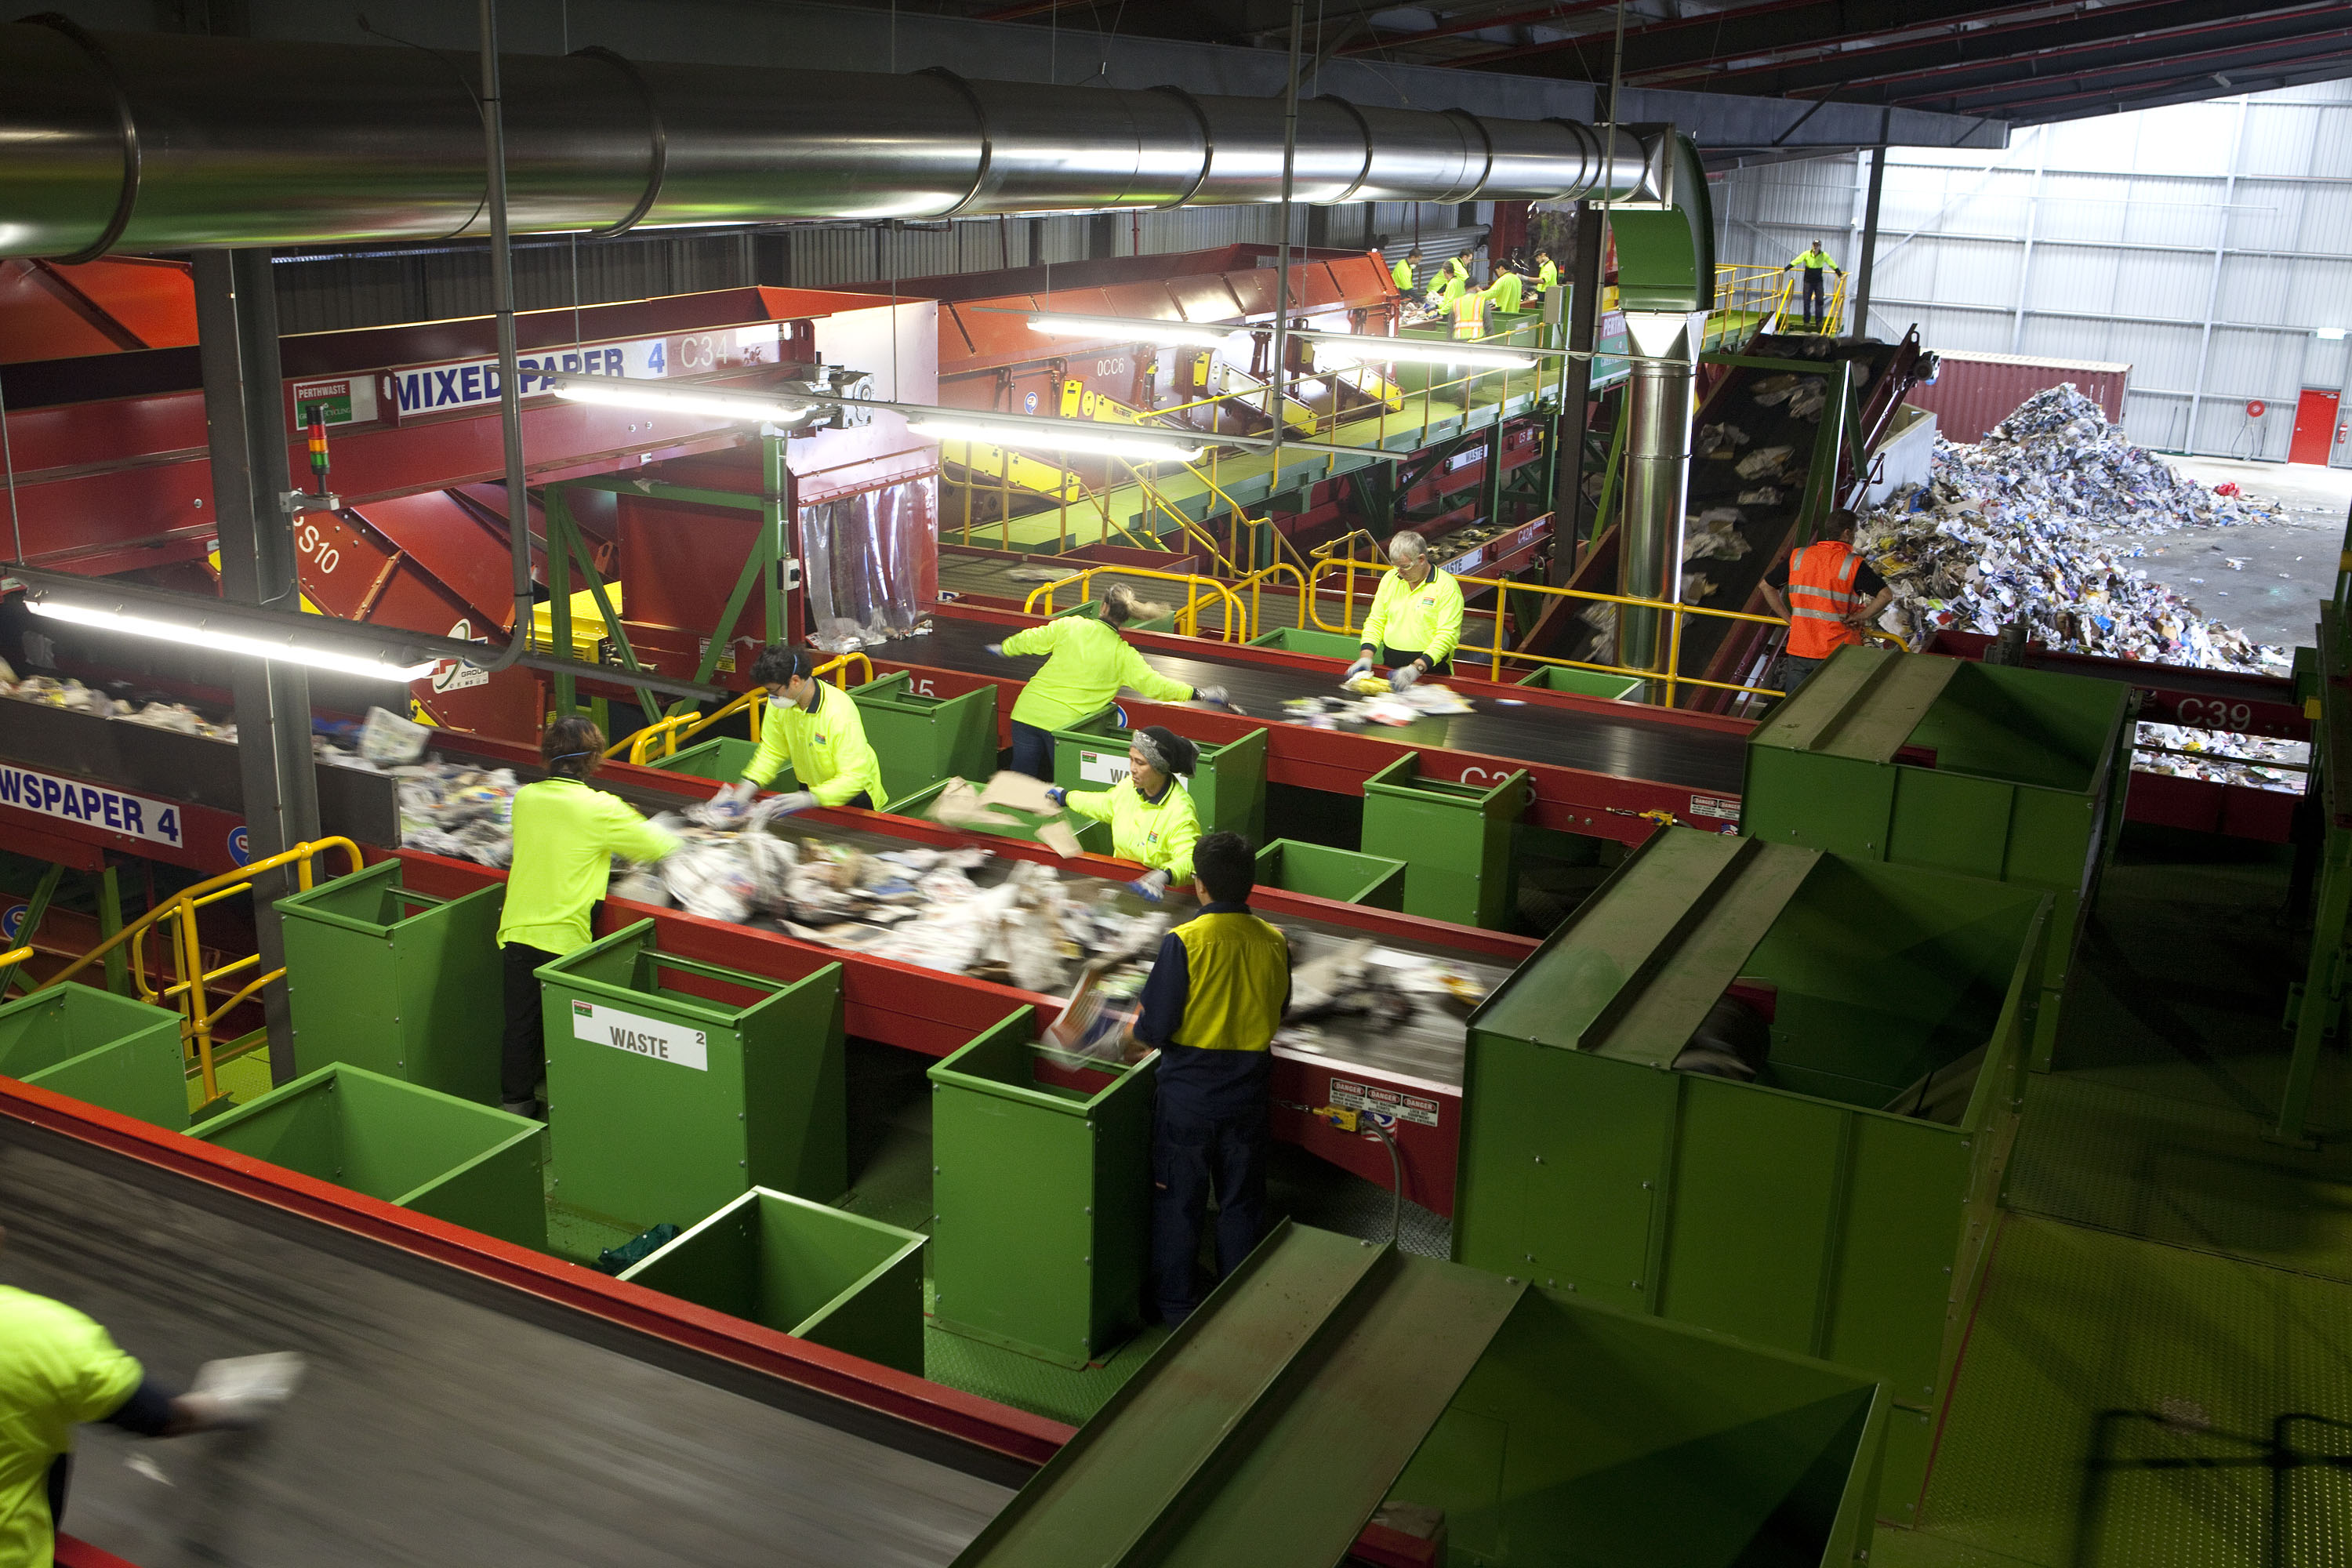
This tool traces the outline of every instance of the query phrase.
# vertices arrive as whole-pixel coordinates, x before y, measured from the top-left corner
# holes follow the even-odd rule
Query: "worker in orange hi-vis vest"
[[[1852,546],[1857,519],[1853,511],[1840,508],[1832,516],[1823,539],[1792,551],[1787,562],[1767,574],[1761,591],[1772,613],[1789,618],[1790,630],[1775,683],[1791,695],[1841,647],[1858,645],[1891,599],[1891,589]]]

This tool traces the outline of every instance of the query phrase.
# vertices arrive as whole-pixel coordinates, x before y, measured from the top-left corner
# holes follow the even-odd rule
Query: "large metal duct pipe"
[[[1626,319],[1632,354],[1625,416],[1630,422],[1620,550],[1620,592],[1630,597],[1679,603],[1689,472],[1696,352],[1704,334],[1705,314],[1627,311]],[[1620,627],[1620,662],[1630,668],[1664,673],[1673,656],[1669,612],[1622,605]],[[1663,689],[1653,689],[1653,700],[1663,700]]]
[[[516,232],[595,231],[817,218],[926,219],[1039,211],[1272,203],[1282,197],[1285,138],[1281,100],[966,80],[945,71],[899,75],[651,64],[590,48],[563,58],[506,56],[500,61],[511,224]],[[84,259],[108,251],[441,239],[488,232],[478,66],[418,49],[86,31],[58,18],[0,27],[0,255]],[[1294,193],[1300,203],[1658,197],[1674,138],[1574,124],[1361,107],[1326,97],[1298,105]]]

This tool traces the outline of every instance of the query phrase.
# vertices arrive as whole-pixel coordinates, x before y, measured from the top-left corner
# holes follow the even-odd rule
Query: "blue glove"
[[[1374,661],[1371,652],[1364,652],[1343,672],[1342,686],[1360,675],[1370,673]]]
[[[1166,870],[1151,870],[1129,884],[1129,889],[1147,900],[1155,903],[1162,901],[1171,879]]]
[[[1049,800],[1057,809],[1066,805],[1067,793],[1062,786],[1049,786],[1045,787],[1045,794]]]
[[[984,645],[983,652],[993,658],[1004,658],[1003,645],[1000,642],[994,642]]]

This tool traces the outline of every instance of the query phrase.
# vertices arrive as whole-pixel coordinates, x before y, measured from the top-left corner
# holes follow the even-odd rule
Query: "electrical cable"
[[[1360,1120],[1360,1125],[1369,1126],[1381,1140],[1389,1156],[1392,1173],[1391,1194],[1391,1233],[1390,1240],[1392,1246],[1401,1246],[1402,1205],[1402,1201],[1401,1163],[1394,1141],[1378,1121],[1368,1115]]]

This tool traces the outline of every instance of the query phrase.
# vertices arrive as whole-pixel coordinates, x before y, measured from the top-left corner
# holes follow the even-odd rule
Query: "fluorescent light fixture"
[[[2347,338],[2347,329],[2341,327],[2325,327],[2315,329],[2314,334],[2316,338],[2326,341],[2341,341]]]
[[[1055,335],[1120,339],[1207,347],[1222,346],[1240,327],[1204,325],[1183,321],[1049,312],[1039,312],[1027,317],[1030,330]]]
[[[185,624],[37,598],[26,605],[33,613],[60,621],[222,652],[269,659],[365,678],[404,683],[424,678],[441,661],[433,659],[406,667],[287,641],[283,642],[237,634],[203,622]]]
[[[688,389],[619,378],[563,376],[555,378],[553,389],[559,397],[579,403],[650,411],[703,415],[747,421],[791,424],[805,418],[816,411],[814,404],[782,401],[766,395],[732,393],[715,389]]]
[[[1519,370],[1534,368],[1538,362],[1535,354],[1514,348],[1411,338],[1328,332],[1317,330],[1301,330],[1294,335],[1313,341],[1319,363],[1327,348],[1336,355],[1360,360],[1442,363],[1487,369]]]
[[[909,429],[937,439],[977,441],[1055,452],[1083,452],[1152,460],[1193,461],[1204,454],[1205,446],[1173,433],[1160,434],[1139,427],[1109,426],[1083,421],[1039,418],[1024,420],[918,416],[908,418]]]

